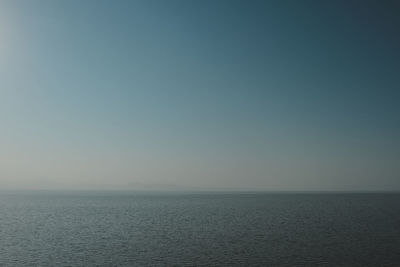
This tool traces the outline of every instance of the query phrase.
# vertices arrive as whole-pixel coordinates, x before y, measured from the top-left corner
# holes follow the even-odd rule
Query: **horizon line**
[[[378,194],[382,193],[393,194],[399,194],[400,190],[170,190],[166,189],[162,190],[154,190],[132,189],[0,189],[0,193],[16,193],[21,192],[44,193],[48,192],[71,193],[77,192],[98,193],[160,193],[193,194],[205,194],[209,193],[214,194]]]

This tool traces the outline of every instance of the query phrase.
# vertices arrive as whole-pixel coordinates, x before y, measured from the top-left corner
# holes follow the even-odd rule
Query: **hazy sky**
[[[0,0],[0,189],[158,189],[313,190],[400,190],[400,5],[398,1],[177,1],[25,0]]]

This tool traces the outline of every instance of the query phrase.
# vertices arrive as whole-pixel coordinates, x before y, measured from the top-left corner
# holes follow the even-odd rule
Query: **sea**
[[[267,193],[249,192],[245,193],[203,192],[73,192],[47,191],[43,192],[0,192],[0,266],[400,266],[400,194],[392,193]]]

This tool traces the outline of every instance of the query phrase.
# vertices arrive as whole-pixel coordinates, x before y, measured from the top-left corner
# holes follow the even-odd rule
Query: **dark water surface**
[[[4,193],[0,194],[0,266],[316,266],[400,266],[400,194],[156,194],[120,193]]]

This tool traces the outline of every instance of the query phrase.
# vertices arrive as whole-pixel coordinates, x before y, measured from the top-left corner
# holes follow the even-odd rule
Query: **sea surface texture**
[[[193,194],[95,193],[0,193],[0,266],[400,266],[400,194]]]

